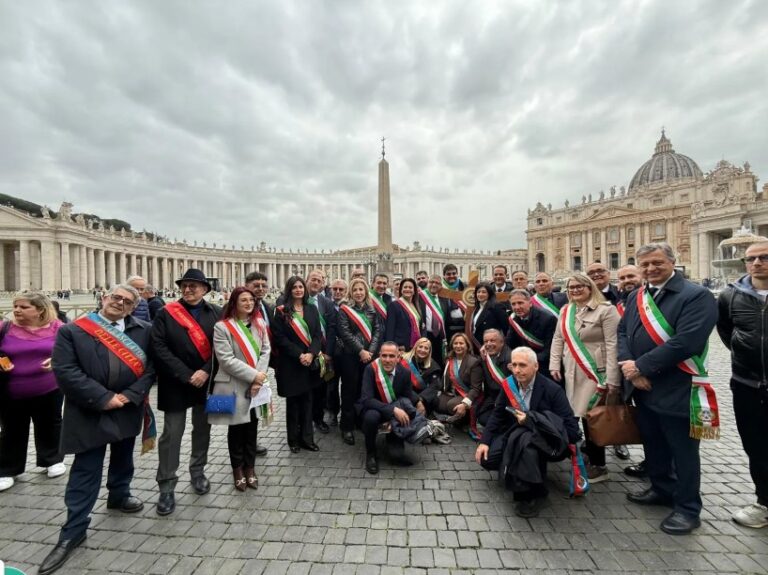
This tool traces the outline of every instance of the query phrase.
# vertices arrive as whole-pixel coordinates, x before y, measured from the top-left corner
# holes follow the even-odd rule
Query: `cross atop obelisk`
[[[392,272],[392,233],[391,216],[390,193],[389,170],[387,161],[385,159],[384,137],[382,137],[382,157],[379,163],[378,180],[378,242],[377,249],[378,259],[377,272],[391,274]]]

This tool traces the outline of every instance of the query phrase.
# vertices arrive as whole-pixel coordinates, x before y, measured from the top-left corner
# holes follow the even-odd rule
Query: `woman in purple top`
[[[9,488],[14,484],[14,478],[25,471],[30,419],[33,423],[38,467],[47,468],[48,477],[58,477],[67,471],[59,451],[63,397],[51,369],[51,356],[57,331],[62,324],[58,319],[50,299],[42,293],[28,292],[16,297],[13,301],[13,320],[0,322],[0,334],[5,334],[0,343],[0,348],[9,360],[3,368],[6,372],[7,382],[0,385],[0,421],[2,428],[0,435],[0,492]]]

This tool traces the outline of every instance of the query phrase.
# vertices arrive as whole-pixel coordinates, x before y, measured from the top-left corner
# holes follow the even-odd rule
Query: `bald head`
[[[642,276],[640,270],[634,265],[627,265],[620,268],[617,273],[618,285],[618,289],[622,292],[630,292],[640,286],[642,282]]]

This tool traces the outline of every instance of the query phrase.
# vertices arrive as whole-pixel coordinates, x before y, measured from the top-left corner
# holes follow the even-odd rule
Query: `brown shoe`
[[[234,485],[237,490],[243,492],[245,491],[247,486],[246,483],[247,483],[243,473],[243,469],[238,467],[239,468],[233,468]]]
[[[253,489],[258,489],[258,479],[255,473],[254,468],[245,468],[244,473],[247,487]]]

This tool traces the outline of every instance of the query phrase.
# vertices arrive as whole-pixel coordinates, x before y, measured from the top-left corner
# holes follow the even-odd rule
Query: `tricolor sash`
[[[372,364],[377,389],[380,397],[383,402],[389,404],[395,401],[396,397],[393,387],[392,378],[384,370],[380,359],[376,359]]]
[[[463,398],[468,398],[469,389],[465,387],[460,377],[460,367],[458,359],[454,358],[447,362],[444,372],[444,378],[446,375],[449,381],[456,394]],[[480,436],[477,426],[477,420],[476,405],[482,404],[483,396],[481,393],[469,408],[469,434],[474,440],[479,440]]]
[[[625,311],[625,307],[624,302],[619,301],[616,305],[617,310],[621,318],[622,316],[623,318]]]
[[[421,315],[415,306],[415,305],[399,297],[396,301],[403,309],[408,317],[411,328],[411,333],[409,347],[413,347],[415,343],[421,336],[420,327],[421,319]]]
[[[537,307],[551,314],[555,317],[557,317],[560,315],[560,311],[554,303],[553,303],[547,298],[541,296],[537,293],[531,297],[531,303]]]
[[[319,305],[318,298],[320,296],[310,296],[308,299],[309,303],[315,306],[318,311],[320,321],[322,340],[324,343],[326,339],[326,322],[322,312]]]
[[[577,444],[568,444],[571,460],[569,490],[570,497],[580,497],[586,495],[590,489],[590,485],[586,468],[581,452]]]
[[[241,320],[232,318],[224,321],[225,326],[231,335],[244,356],[249,366],[256,369],[261,353],[261,349],[252,332]]]
[[[387,316],[387,307],[386,303],[383,299],[374,289],[370,289],[369,293],[372,305],[376,311],[382,318],[386,320]]]
[[[147,358],[146,354],[139,345],[123,332],[113,326],[105,319],[97,313],[92,312],[75,320],[75,324],[103,345],[129,368],[137,378],[144,374]]]
[[[300,340],[309,348],[311,344],[312,339],[308,325],[302,316],[296,312],[293,312],[290,320],[288,323],[289,325]],[[278,309],[284,314],[284,306],[280,305]]]
[[[692,375],[692,385],[690,401],[690,437],[697,439],[719,439],[719,411],[715,391],[711,385],[707,368],[708,350],[707,344],[701,354],[693,356],[679,363],[677,367],[686,373]],[[637,307],[640,319],[646,331],[654,342],[658,345],[662,345],[675,335],[675,331],[666,319],[652,297],[643,285],[639,290],[637,296]]]
[[[212,357],[212,350],[211,343],[200,325],[194,319],[182,304],[177,301],[166,304],[165,308],[173,319],[186,330],[189,337],[201,358],[206,362]]]
[[[445,335],[443,316],[443,311],[438,299],[439,298],[431,294],[428,290],[419,290],[419,295],[424,302],[426,307],[426,309],[431,316],[431,321],[435,323],[438,331],[438,333]]]
[[[412,358],[407,361],[402,357],[399,364],[409,371],[411,375],[411,382],[413,387],[416,392],[422,392],[426,386],[422,375]]]
[[[607,388],[604,375],[598,371],[597,365],[595,360],[586,347],[578,334],[575,322],[577,309],[575,303],[569,303],[561,309],[560,320],[560,326],[563,337],[568,348],[577,365],[584,374],[597,385],[596,391],[590,399],[588,403],[587,410],[591,409],[605,393]]]
[[[526,412],[528,411],[528,407],[525,402],[516,380],[511,373],[507,378],[504,379],[501,387],[505,394],[512,408],[519,411]]]
[[[516,315],[513,313],[508,319],[510,326],[527,345],[536,351],[541,351],[544,347],[544,343],[522,327],[519,323],[515,321]]]
[[[340,308],[356,326],[369,344],[372,340],[372,326],[370,321],[363,311],[361,312],[346,304],[341,304]]]

